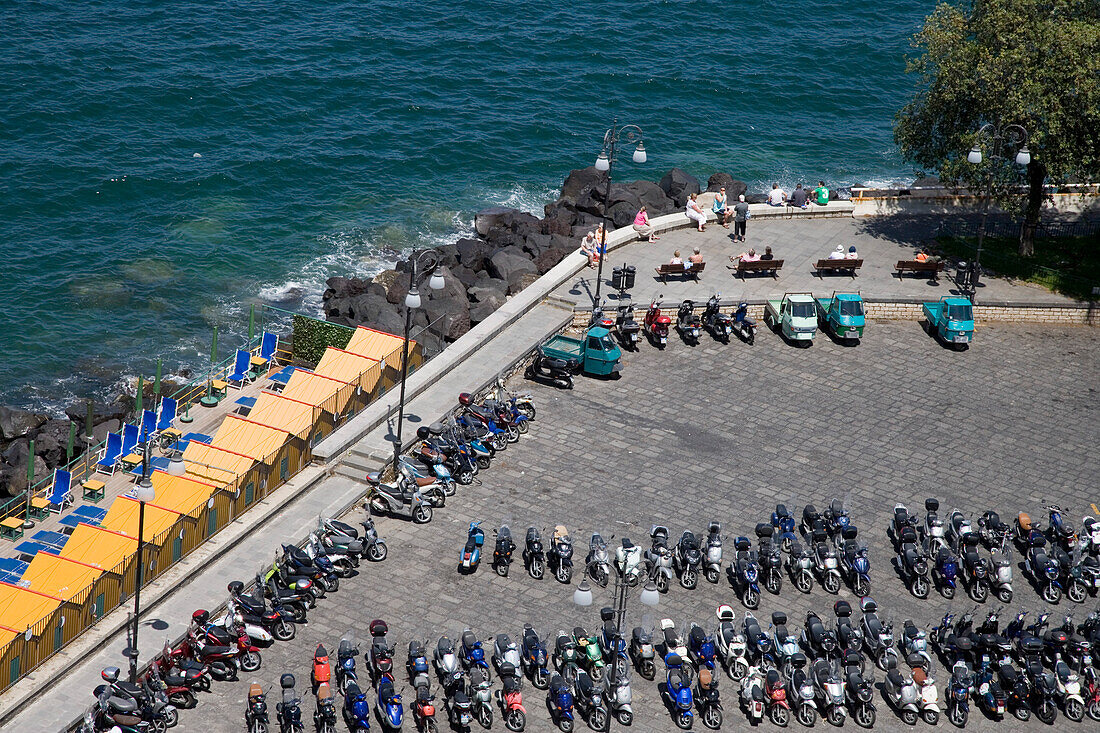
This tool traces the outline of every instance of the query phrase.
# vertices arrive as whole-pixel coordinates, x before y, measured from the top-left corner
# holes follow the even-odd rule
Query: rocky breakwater
[[[495,207],[480,211],[475,218],[476,236],[435,248],[447,286],[441,291],[426,291],[422,306],[411,314],[415,337],[433,354],[491,315],[508,298],[524,289],[578,248],[581,238],[600,224],[606,202],[613,229],[630,226],[641,205],[645,205],[651,218],[683,210],[690,194],[702,192],[699,180],[675,167],[657,181],[612,182],[608,199],[606,174],[591,167],[571,171],[564,181],[558,200],[545,206],[543,218],[516,209]],[[371,279],[332,277],[323,296],[326,320],[348,326],[364,325],[394,334],[404,333],[404,299],[409,287],[409,261],[403,260]],[[716,173],[708,179],[707,191],[717,191],[723,186],[732,200],[746,191],[746,184],[725,173]]]

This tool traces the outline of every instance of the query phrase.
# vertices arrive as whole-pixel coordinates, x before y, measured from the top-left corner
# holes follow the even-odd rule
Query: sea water
[[[704,179],[722,169],[756,189],[824,179],[832,186],[911,180],[913,172],[892,146],[892,117],[914,89],[903,68],[910,38],[935,3],[892,0],[808,3],[605,0],[598,2],[328,2],[171,3],[147,0],[22,1],[0,7],[4,41],[0,46],[0,314],[0,403],[56,410],[77,398],[105,396],[135,374],[151,375],[159,355],[168,374],[207,363],[213,325],[221,327],[220,356],[227,356],[244,336],[249,303],[319,313],[324,280],[333,275],[371,275],[411,248],[451,241],[469,231],[476,210],[500,203],[540,213],[570,169],[592,164],[613,118],[642,127],[650,161],[637,167],[625,155],[613,173],[618,179],[657,178],[676,165]]]

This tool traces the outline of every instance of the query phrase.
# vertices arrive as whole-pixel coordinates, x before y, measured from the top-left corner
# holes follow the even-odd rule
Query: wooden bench
[[[667,282],[667,276],[672,275],[681,275],[687,277],[691,277],[698,282],[698,275],[705,270],[706,263],[704,262],[688,266],[684,264],[664,264],[654,269],[662,282]]]
[[[863,264],[863,259],[829,259],[819,259],[814,266],[817,275],[823,280],[823,272],[848,272],[853,278],[858,276],[858,270]]]
[[[923,273],[928,273],[932,281],[938,281],[938,273],[944,271],[946,262],[938,261],[899,260],[894,267],[900,280],[904,272]]]
[[[770,273],[776,280],[778,277],[778,272],[784,264],[784,260],[777,259],[765,260],[752,261],[738,260],[736,268],[736,275],[739,275],[744,281],[746,272],[759,272]]]

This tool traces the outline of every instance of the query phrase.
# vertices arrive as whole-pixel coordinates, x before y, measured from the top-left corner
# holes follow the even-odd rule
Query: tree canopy
[[[1025,180],[1012,165],[993,160],[987,144],[982,165],[969,165],[965,159],[983,123],[1022,125],[1027,131],[1032,161],[1026,172],[1026,220],[1020,254],[1031,254],[1031,239],[1043,199],[1043,184],[1100,180],[1100,0],[975,0],[961,4],[940,3],[912,40],[918,54],[908,59],[907,71],[918,77],[918,88],[912,100],[899,111],[895,123],[895,139],[905,157],[925,169],[936,171],[944,182],[983,187],[987,175],[993,176],[999,198],[1006,203],[1018,195]]]

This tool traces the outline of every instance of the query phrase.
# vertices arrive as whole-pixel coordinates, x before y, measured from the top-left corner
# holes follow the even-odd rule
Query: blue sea
[[[2,3],[0,58],[0,313],[0,403],[56,411],[79,398],[104,397],[137,374],[151,375],[158,355],[171,375],[207,362],[213,325],[221,330],[219,350],[225,356],[244,338],[249,303],[319,313],[324,280],[332,275],[371,275],[411,248],[451,241],[469,231],[477,209],[500,203],[540,213],[570,169],[591,164],[613,119],[642,127],[650,161],[635,167],[626,156],[615,177],[659,179],[673,165],[702,179],[721,169],[755,186],[822,178],[835,185],[904,181],[914,175],[892,146],[892,116],[914,89],[903,68],[910,38],[935,3],[892,0],[809,3],[608,0],[586,3],[453,0],[449,2],[170,2],[142,0],[24,1]]]

